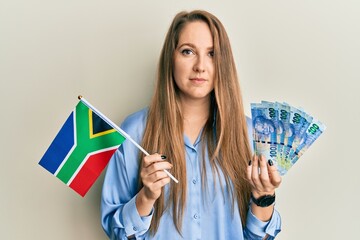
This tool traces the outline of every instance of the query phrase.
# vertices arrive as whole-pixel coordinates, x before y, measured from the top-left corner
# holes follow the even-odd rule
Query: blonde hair
[[[245,224],[250,195],[250,186],[246,178],[247,163],[251,158],[251,154],[248,139],[246,122],[237,74],[229,40],[223,25],[215,16],[205,11],[197,10],[190,12],[181,12],[176,15],[169,29],[162,49],[158,66],[158,77],[155,92],[149,108],[147,122],[142,143],[143,147],[151,152],[158,152],[166,155],[173,165],[171,171],[174,176],[180,180],[178,184],[170,182],[169,199],[164,200],[164,192],[157,200],[154,207],[154,213],[150,228],[151,234],[155,234],[159,226],[161,216],[167,208],[172,209],[173,221],[177,231],[181,234],[183,214],[186,203],[187,186],[186,171],[186,165],[183,135],[183,117],[181,111],[177,86],[173,78],[173,55],[178,43],[180,33],[187,23],[197,21],[204,21],[209,27],[213,38],[214,50],[214,67],[215,71],[214,88],[211,97],[209,116],[202,133],[202,140],[206,141],[208,153],[213,172],[219,177],[219,170],[223,171],[228,191],[232,198],[232,205],[234,209],[234,201],[237,201],[243,225]],[[202,183],[206,190],[206,180],[205,159],[202,161]]]

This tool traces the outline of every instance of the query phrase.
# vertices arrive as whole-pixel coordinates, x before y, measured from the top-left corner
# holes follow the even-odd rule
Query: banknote
[[[293,166],[304,153],[326,129],[325,125],[300,108],[296,108],[286,103],[263,101],[260,103],[251,103],[253,143],[255,154],[263,154],[267,159],[271,159],[277,167],[280,174],[283,175]]]
[[[293,134],[292,127],[290,124],[290,106],[287,104],[283,104],[278,102],[274,103],[278,106],[279,116],[279,121],[283,131],[279,144],[279,157],[278,162],[281,167],[286,171],[292,166],[291,161],[287,158],[286,157],[286,153],[290,151],[288,150],[287,152],[287,147],[290,140],[289,139],[292,135]],[[283,172],[282,170],[281,173]]]
[[[278,168],[282,172],[284,171],[283,166],[280,165],[279,159],[278,148],[278,144],[280,140],[281,130],[279,126],[279,121],[278,112],[274,104],[269,102],[263,102],[259,104],[251,104],[252,121],[253,129],[254,149],[256,154],[260,155],[264,155],[268,160],[272,160],[273,162]]]
[[[301,140],[300,144],[296,147],[296,149],[293,154],[289,155],[293,165],[294,164],[297,163],[296,162],[303,154],[315,141],[325,130],[326,126],[319,121],[315,119],[314,118],[312,122],[309,126]]]
[[[312,120],[312,116],[309,115],[297,108],[290,106],[290,117],[289,128],[290,128],[288,137],[285,142],[284,153],[283,155],[286,160],[290,161],[291,159],[289,156],[294,154],[294,152],[296,148],[300,143],[302,138],[303,137],[306,130],[309,126]]]

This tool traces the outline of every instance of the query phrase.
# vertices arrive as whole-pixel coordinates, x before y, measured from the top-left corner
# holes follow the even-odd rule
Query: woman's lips
[[[200,78],[190,78],[190,79],[192,82],[200,84],[201,83],[206,82],[206,79]]]

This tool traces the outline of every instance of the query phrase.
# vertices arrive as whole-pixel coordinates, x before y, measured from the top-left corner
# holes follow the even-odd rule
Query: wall
[[[125,116],[147,105],[153,91],[156,65],[162,43],[171,20],[178,11],[199,8],[210,11],[220,18],[227,29],[231,40],[241,81],[247,113],[251,102],[266,100],[286,101],[295,106],[300,106],[327,124],[327,130],[284,178],[278,193],[277,207],[282,216],[283,229],[277,239],[351,239],[358,235],[359,217],[359,175],[360,163],[357,152],[360,132],[357,126],[360,121],[359,98],[360,14],[360,3],[354,0],[302,1],[287,0],[223,1],[179,1],[169,0],[151,1],[91,0],[53,1],[38,0],[28,1],[18,0],[0,1],[0,92],[1,110],[0,139],[1,153],[0,184],[0,239],[107,239],[100,226],[99,203],[103,174],[85,198],[80,197],[37,164],[77,101],[77,95],[82,94],[113,121],[120,123]]]

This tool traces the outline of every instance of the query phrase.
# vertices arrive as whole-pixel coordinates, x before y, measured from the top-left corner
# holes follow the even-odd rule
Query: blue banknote
[[[308,114],[302,109],[293,107],[286,103],[262,101],[261,103],[252,103],[251,108],[253,131],[253,144],[255,153],[264,155],[267,159],[271,159],[275,164],[280,174],[284,175],[296,162],[324,131],[326,129],[325,125]]]
[[[282,133],[279,145],[280,146],[279,155],[279,160],[278,158],[279,165],[281,165],[283,169],[288,170],[292,165],[290,159],[286,158],[287,147],[289,142],[289,137],[290,139],[293,133],[292,128],[290,124],[290,118],[291,116],[290,111],[290,107],[288,104],[284,104],[280,103],[276,102],[278,103],[274,103],[278,106],[279,117],[279,121],[281,126],[283,130],[283,135]]]
[[[279,165],[279,151],[278,147],[282,133],[282,129],[280,129],[279,122],[278,112],[275,105],[269,102],[263,102],[259,104],[251,104],[252,121],[253,129],[254,149],[256,154],[260,155],[264,155],[268,160],[272,160],[275,165],[283,172],[281,165]]]
[[[286,148],[285,158],[291,160],[295,153],[295,151],[302,141],[305,135],[305,133],[313,119],[313,117],[301,110],[294,107],[290,107],[290,125],[293,131],[293,133],[288,144]]]
[[[293,164],[297,163],[296,162],[304,153],[326,129],[326,126],[319,121],[315,119],[314,118],[311,124],[310,124],[301,140],[301,141],[294,151],[294,154],[291,154],[290,156],[292,163]]]

